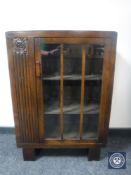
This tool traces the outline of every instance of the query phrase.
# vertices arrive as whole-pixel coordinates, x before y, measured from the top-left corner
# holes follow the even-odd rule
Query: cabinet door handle
[[[40,77],[41,75],[41,61],[40,60],[36,60],[35,65],[36,63],[36,77]]]

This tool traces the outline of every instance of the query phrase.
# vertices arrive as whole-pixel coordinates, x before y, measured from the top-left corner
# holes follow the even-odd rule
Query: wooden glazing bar
[[[86,50],[83,46],[82,51],[82,73],[81,88],[81,99],[80,114],[80,139],[82,139],[83,131],[83,122],[84,108],[84,96],[85,82],[85,70],[86,56]]]
[[[63,44],[61,44],[60,55],[60,125],[61,139],[63,139],[64,124],[64,120],[63,109],[63,103],[64,89],[64,83],[63,85],[64,77],[64,55],[63,48]]]
[[[36,39],[35,40],[35,49],[36,47],[35,54],[35,58],[36,62],[40,63],[39,64],[39,67],[37,67],[38,69],[36,72],[37,80],[36,78],[37,87],[36,92],[37,90],[37,99],[38,109],[39,123],[39,127],[40,143],[41,141],[45,136],[45,122],[44,124],[45,118],[45,114],[44,110],[45,112],[44,106],[45,106],[44,102],[44,98],[45,94],[44,93],[44,85],[42,83],[41,79],[39,78],[41,75],[42,66],[41,63],[41,57],[40,50],[38,46],[40,45],[41,41],[42,40],[38,38]],[[41,93],[44,94],[44,95],[43,97],[43,95],[41,95]],[[44,116],[43,114],[44,112]]]

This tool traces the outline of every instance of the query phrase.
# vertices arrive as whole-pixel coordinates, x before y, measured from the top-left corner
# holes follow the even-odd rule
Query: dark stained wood
[[[82,72],[81,87],[81,107],[80,111],[81,109],[80,114],[80,139],[82,139],[83,131],[83,121],[84,107],[84,93],[85,89],[84,91],[85,87],[85,72],[86,58],[86,52],[85,48],[82,48]]]
[[[100,154],[101,148],[99,147],[95,148],[89,148],[88,153],[88,159],[89,161],[96,160],[96,161],[100,160]]]
[[[13,102],[14,113],[14,117],[16,124],[16,133],[18,141],[21,142],[25,141],[26,142],[34,142],[38,141],[38,132],[37,134],[38,127],[36,118],[37,112],[36,97],[35,88],[36,86],[34,72],[33,66],[34,62],[33,50],[32,48],[33,44],[31,40],[31,39],[24,38],[26,43],[23,49],[16,46],[16,42],[18,41],[22,42],[22,40],[18,38],[15,38],[10,41],[7,40],[9,59],[9,67],[11,82],[11,87]],[[9,48],[10,44],[12,46]]]
[[[16,75],[15,71],[14,60],[12,49],[13,46],[12,39],[8,38],[6,38],[7,45],[8,57],[9,58],[8,61],[9,70],[10,78],[11,93],[12,97],[13,101],[12,99],[13,107],[14,119],[16,124],[15,128],[16,134],[16,141],[19,143],[22,139],[22,133],[21,135],[22,130],[20,122],[20,118],[17,116],[19,115],[18,112],[19,114],[18,107],[19,109],[17,101],[18,100],[16,88],[16,83],[14,74],[15,75]]]
[[[6,36],[10,38],[11,36],[11,38],[18,37],[48,37],[52,38],[57,37],[83,37],[83,38],[87,37],[94,38],[98,37],[100,38],[111,37],[115,34],[117,33],[113,31],[85,31],[75,30],[77,31],[63,31],[57,30],[59,31],[55,31],[51,30],[53,31],[12,31],[6,32]]]
[[[63,37],[52,37],[48,38],[44,38],[44,41],[45,43],[56,44],[62,43],[67,44],[75,44],[73,43],[78,44],[88,44],[86,43],[91,44],[95,44],[93,43],[98,44],[104,44],[104,38],[100,38],[98,37],[94,38],[86,37],[88,38],[84,37],[85,38],[81,37],[75,37],[77,38],[73,37],[67,37],[69,38]],[[75,43],[74,41],[75,38]]]
[[[92,148],[101,147],[102,145],[102,143],[97,143],[97,141],[95,140],[90,139],[88,140],[61,140],[63,141],[59,140],[44,140],[44,142],[42,143],[36,143],[32,144],[28,143],[21,143],[17,144],[18,147],[31,148]]]
[[[64,58],[63,45],[61,45],[60,52],[60,125],[61,139],[63,139],[64,125],[64,119],[63,108],[63,104],[64,90],[64,83],[63,85],[64,77]]]
[[[37,38],[35,40],[35,55],[36,71],[36,77],[37,77],[36,81],[37,89],[36,87],[37,101],[37,108],[38,112],[37,116],[38,115],[37,119],[39,124],[39,129],[38,127],[39,133],[39,139],[40,143],[41,141],[44,137],[45,134],[44,129],[45,131],[44,126],[45,128],[44,121],[44,101],[43,97],[44,98],[42,94],[43,94],[44,90],[44,87],[42,87],[42,81],[40,80],[42,67],[41,62],[41,56],[39,46],[41,40]],[[37,66],[38,64],[36,63],[39,63],[39,66]]]
[[[105,40],[105,51],[104,58],[103,73],[102,82],[101,99],[100,112],[99,127],[98,131],[99,137],[99,141],[105,143],[106,145],[108,131],[110,115],[111,105],[112,96],[113,84],[114,75],[115,57],[115,52],[116,36],[116,34],[114,38],[106,39]],[[112,44],[113,41],[115,44]],[[111,51],[114,50],[113,52]]]
[[[23,148],[23,157],[25,161],[31,161],[35,160],[35,149],[31,148]]]
[[[118,33],[114,33],[112,37],[111,46],[111,50],[110,65],[111,65],[110,68],[110,80],[107,81],[110,81],[110,87],[109,94],[108,105],[108,109],[107,113],[108,111],[108,116],[105,120],[104,127],[103,139],[103,143],[105,144],[107,143],[108,133],[109,130],[108,130],[110,118],[111,108],[112,98],[113,88],[114,76],[115,68],[116,52],[117,35],[117,34]]]
[[[6,32],[7,49],[8,53],[8,59],[10,78],[11,91],[15,124],[17,146],[23,148],[23,152],[24,160],[30,160],[34,159],[34,149],[39,148],[89,148],[88,159],[91,160],[99,160],[101,147],[105,145],[107,141],[109,123],[111,107],[112,94],[114,74],[117,33],[116,32],[100,31],[19,31]],[[100,102],[100,112],[92,113],[99,115],[97,138],[88,138],[84,140],[82,137],[84,120],[84,114],[89,115],[89,112],[84,112],[84,108],[85,88],[85,82],[101,81],[102,83]],[[49,111],[45,111],[46,104],[44,104],[45,88],[43,84],[48,82],[46,81],[60,81],[60,105],[57,114],[60,114],[60,124],[61,138],[45,138],[45,121],[44,123],[45,116],[52,112],[53,113],[53,108]],[[42,69],[41,59],[40,44],[42,42],[56,44],[61,44],[60,65],[60,76],[56,78],[52,75],[45,80]],[[65,66],[64,63],[64,52],[63,48],[64,44],[83,44],[82,59],[82,76],[77,75],[68,77],[64,73]],[[85,44],[97,44],[104,45],[103,68],[102,77],[98,74],[99,80],[96,75],[94,76],[90,75],[90,76],[85,75],[86,58],[86,53],[84,48]],[[81,101],[80,110],[70,110],[71,105],[66,108],[63,103],[64,93],[64,81],[77,82],[81,81]],[[63,138],[64,128],[64,115],[70,115],[75,113],[80,116],[80,138],[74,139],[67,139]],[[93,94],[93,88],[90,93]]]

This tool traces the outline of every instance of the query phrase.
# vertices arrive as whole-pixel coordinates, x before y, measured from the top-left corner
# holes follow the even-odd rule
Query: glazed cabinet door
[[[102,133],[107,127],[105,120],[108,120],[109,107],[108,100],[110,99],[111,87],[110,69],[112,69],[111,54],[111,39],[97,38],[35,38],[35,60],[36,70],[37,92],[37,96],[39,124],[39,131],[40,141],[42,142],[46,140],[76,140],[87,141],[91,140],[98,142],[100,139],[102,142]]]

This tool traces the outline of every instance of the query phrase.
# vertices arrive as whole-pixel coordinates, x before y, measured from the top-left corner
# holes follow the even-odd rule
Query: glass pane
[[[82,53],[81,49],[81,45],[75,44],[67,44],[65,45],[64,46],[64,79],[67,80],[80,80],[81,78],[81,63],[82,65],[81,59]]]
[[[85,83],[85,91],[84,112],[84,132],[83,137],[86,138],[92,138],[88,136],[90,132],[95,132],[94,134],[97,135],[97,127],[98,123],[97,122],[99,117],[100,105],[101,88],[102,82],[102,78],[103,62],[104,50],[104,46],[102,45],[97,45],[93,44],[91,45],[87,45],[86,48],[86,60]],[[92,137],[93,139],[94,137],[92,134]],[[91,136],[91,133],[90,135]]]
[[[81,82],[79,81],[73,81],[73,82],[71,81],[67,82],[69,81],[64,81],[64,100],[63,98],[64,104],[64,110],[63,108],[64,114],[80,114],[80,105],[81,89]]]
[[[64,45],[64,96],[63,101],[64,111],[63,109],[64,115],[64,133],[63,135],[64,139],[79,139],[80,137],[80,106],[81,88],[81,73],[82,59],[81,61],[82,52],[81,45],[75,44],[68,44]]]
[[[48,82],[43,81],[43,92],[44,108],[44,113],[47,114],[60,114],[60,81],[46,81]]]
[[[82,52],[81,45],[75,44],[67,44],[65,45],[64,46],[64,101],[64,114],[80,114],[80,105],[81,87],[81,66],[82,62],[81,60]]]
[[[60,138],[60,126],[59,128],[60,124],[59,115],[45,115],[44,119],[45,129],[45,138],[58,138],[56,139]]]
[[[86,48],[86,63],[85,82],[85,105],[87,106],[93,104],[97,104],[98,106],[100,102],[100,98],[102,79],[103,61],[104,50],[104,46],[102,45],[97,45],[93,44],[95,45],[87,45]],[[87,80],[89,81],[86,81]],[[86,108],[85,109],[86,111]]]
[[[101,81],[86,81],[85,84],[85,100],[84,105],[85,103],[84,110],[84,114],[97,114],[99,113],[100,101],[101,84]]]
[[[41,48],[42,64],[42,78],[46,80],[59,80],[60,78],[60,45],[58,44],[49,44],[41,43]]]
[[[92,115],[94,116],[90,115],[84,115],[84,124],[83,131],[84,129],[83,139],[96,139],[97,137],[98,123],[98,115]]]
[[[60,45],[58,44],[46,44],[42,42],[40,45],[41,49],[41,53],[42,71],[43,94],[44,104],[44,110],[45,114],[59,114],[60,112],[60,80]]]
[[[76,139],[79,139],[80,135],[79,133],[80,119],[79,115],[64,115],[64,133],[63,135],[64,139],[72,139],[70,138],[74,139],[72,138]]]
[[[101,77],[102,73],[103,65],[104,47],[103,45],[87,45],[86,48],[86,79],[90,78],[90,80],[94,79],[95,78],[97,79],[98,78],[97,75]]]
[[[45,134],[45,138],[56,138],[56,139],[60,138],[60,95],[60,45],[58,44],[46,44],[42,42],[40,45],[41,58],[42,68],[42,75],[41,80],[42,78],[43,92],[43,97],[44,103],[43,101],[44,107],[44,118]]]

